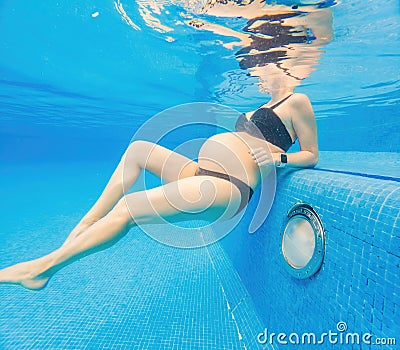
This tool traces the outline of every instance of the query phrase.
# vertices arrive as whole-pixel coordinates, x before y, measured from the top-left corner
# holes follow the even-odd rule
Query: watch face
[[[281,163],[287,163],[287,155],[285,154],[281,154]]]

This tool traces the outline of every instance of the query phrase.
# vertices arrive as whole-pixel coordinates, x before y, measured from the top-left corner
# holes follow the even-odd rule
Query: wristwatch
[[[277,166],[280,167],[284,167],[287,163],[287,154],[285,153],[280,153],[280,157],[279,158],[280,160]]]

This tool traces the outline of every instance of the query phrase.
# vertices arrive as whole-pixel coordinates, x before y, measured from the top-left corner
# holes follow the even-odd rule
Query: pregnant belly
[[[254,188],[258,185],[260,178],[260,169],[254,161],[249,153],[250,148],[265,147],[265,142],[249,135],[243,132],[231,132],[227,133],[218,134],[206,140],[199,151],[198,162],[199,166],[206,169],[224,173],[231,175],[241,180]]]

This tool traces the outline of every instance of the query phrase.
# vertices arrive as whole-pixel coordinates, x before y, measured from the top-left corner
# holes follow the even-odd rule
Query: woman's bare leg
[[[64,244],[68,243],[109,212],[123,195],[134,183],[138,177],[142,169],[146,169],[158,176],[165,182],[170,182],[190,176],[193,176],[197,166],[195,162],[184,156],[174,152],[156,144],[144,141],[135,141],[130,144],[124,154],[102,193],[96,202],[80,221],[75,228],[71,231]]]
[[[136,224],[156,223],[161,221],[160,217],[172,217],[184,220],[187,213],[198,212],[203,220],[213,216],[211,211],[219,211],[224,218],[232,217],[240,205],[240,192],[236,187],[226,180],[205,176],[197,176],[183,179],[149,190],[129,194],[123,197],[108,214],[89,227],[77,237],[53,252],[38,259],[14,265],[0,271],[0,283],[6,283],[19,284],[26,288],[38,290],[45,287],[49,279],[62,268],[83,257],[109,247],[114,244],[127,233],[132,226]]]
[[[127,233],[130,227],[131,217],[125,206],[119,202],[112,211],[88,228],[79,236],[49,254],[34,260],[17,264],[5,269],[0,270],[0,283],[7,283],[20,284],[25,288],[37,290],[44,288],[52,275],[63,267],[89,254],[91,254],[111,246]]]

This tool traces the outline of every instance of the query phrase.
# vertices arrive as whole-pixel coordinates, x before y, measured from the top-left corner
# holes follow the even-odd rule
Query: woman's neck
[[[268,105],[272,105],[278,102],[287,96],[293,93],[293,90],[291,89],[284,89],[286,90],[281,90],[275,91],[272,93],[271,94],[271,99],[268,103]]]

